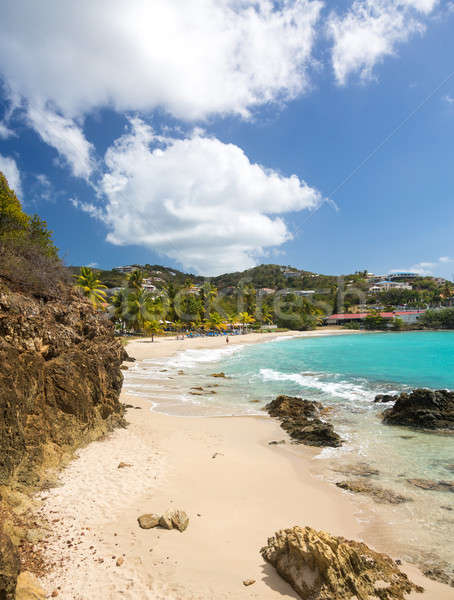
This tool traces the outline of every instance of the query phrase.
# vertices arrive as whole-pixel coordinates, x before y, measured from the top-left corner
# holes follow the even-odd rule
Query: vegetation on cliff
[[[9,189],[8,182],[0,171],[0,279],[6,282],[16,290],[28,292],[38,296],[45,297],[58,295],[61,283],[69,280],[67,271],[63,266],[58,256],[58,250],[54,244],[46,223],[36,215],[30,216],[24,212],[20,203],[13,190]]]
[[[121,364],[127,356],[120,341],[115,338],[111,322],[67,282],[67,272],[60,261],[46,224],[37,217],[30,217],[24,213],[16,196],[9,188],[5,178],[0,173],[0,415],[0,584],[0,600],[13,600],[21,556],[17,546],[27,541],[28,531],[16,525],[20,521],[25,524],[30,494],[38,488],[50,484],[56,472],[79,446],[101,436],[115,426],[123,424],[123,408],[119,401],[122,382]]]

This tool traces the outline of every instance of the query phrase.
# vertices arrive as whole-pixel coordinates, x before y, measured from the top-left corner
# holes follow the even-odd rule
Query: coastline
[[[363,540],[373,546],[374,529],[385,532],[387,527],[378,514],[374,523],[364,526],[359,519],[358,503],[336,487],[318,479],[313,459],[318,451],[307,447],[286,445],[269,446],[268,441],[284,439],[285,435],[277,422],[267,417],[214,417],[200,418],[167,416],[150,410],[150,401],[122,393],[122,401],[133,406],[127,413],[128,427],[86,447],[61,475],[62,486],[39,494],[44,499],[39,515],[50,522],[45,555],[55,565],[42,582],[49,594],[55,589],[62,600],[94,600],[99,598],[208,600],[250,598],[268,600],[299,597],[260,557],[259,549],[276,530],[296,525],[308,525],[350,538]],[[177,340],[158,338],[155,342],[136,340],[128,344],[128,352],[138,360],[166,357],[183,350],[226,347],[225,337]],[[163,512],[170,508],[181,508],[190,515],[190,524],[186,532],[139,529],[136,517],[147,512]],[[415,568],[406,565],[404,569],[414,581],[427,589],[425,594],[407,596],[435,600],[452,598],[453,589],[423,577]],[[231,344],[259,343],[280,337],[293,337],[292,332],[281,334],[250,334],[231,338]],[[314,332],[302,332],[298,337],[359,333],[325,328]],[[257,579],[255,584],[245,589],[241,582],[247,578]],[[116,560],[124,555],[124,564],[116,567]],[[120,461],[132,465],[118,469]]]

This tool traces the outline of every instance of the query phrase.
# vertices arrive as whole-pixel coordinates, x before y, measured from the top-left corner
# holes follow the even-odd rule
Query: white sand
[[[107,600],[121,598],[133,600],[199,600],[248,599],[273,600],[299,597],[260,557],[259,549],[276,530],[294,525],[308,525],[351,538],[363,539],[365,530],[355,516],[357,506],[346,493],[313,477],[313,449],[291,446],[269,446],[268,441],[284,439],[285,435],[277,423],[265,417],[201,418],[167,416],[149,411],[149,401],[123,394],[123,401],[142,408],[128,410],[129,428],[115,431],[107,440],[93,443],[79,452],[79,457],[61,475],[62,486],[43,494],[42,514],[51,522],[47,555],[57,564],[43,582],[49,593],[58,587],[61,600]],[[225,338],[198,338],[181,341],[159,339],[154,343],[134,341],[127,350],[138,359],[163,357],[186,348],[204,348],[225,345]],[[158,529],[142,530],[137,526],[137,516],[150,512],[161,513],[170,508],[183,508],[190,516],[189,528],[183,533]],[[453,589],[425,579],[414,568],[409,568],[411,577],[426,588],[423,600],[453,600]],[[231,337],[231,343],[248,343],[270,339],[272,334]],[[257,582],[246,589],[241,582],[249,577]],[[131,467],[117,469],[120,461],[131,463]],[[124,563],[117,568],[116,559],[124,554]],[[373,527],[385,529],[385,525],[377,520]]]

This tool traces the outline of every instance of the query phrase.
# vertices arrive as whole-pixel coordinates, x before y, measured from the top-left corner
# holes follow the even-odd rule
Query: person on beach
[[[229,338],[227,335],[226,339],[226,343],[229,344]]]

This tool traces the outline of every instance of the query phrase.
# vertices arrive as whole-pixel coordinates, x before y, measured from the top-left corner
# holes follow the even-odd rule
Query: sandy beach
[[[127,412],[128,428],[114,431],[107,439],[93,443],[78,452],[78,457],[61,473],[60,486],[42,493],[40,514],[48,523],[46,542],[40,546],[52,568],[42,582],[47,592],[65,600],[107,600],[119,598],[134,600],[214,600],[250,598],[270,600],[299,597],[260,556],[260,549],[277,530],[295,525],[307,525],[372,544],[371,539],[382,539],[382,546],[375,544],[376,550],[389,552],[388,526],[378,518],[366,527],[359,518],[358,505],[345,493],[316,477],[315,450],[300,446],[268,444],[286,437],[277,422],[267,417],[237,417],[201,418],[169,416],[150,411],[150,401],[123,393],[122,401],[132,406]],[[225,338],[200,338],[180,340],[158,338],[155,342],[137,340],[127,345],[129,354],[139,360],[165,357],[186,349],[218,348],[225,345]],[[141,530],[136,519],[143,513],[161,513],[174,508],[184,509],[190,517],[189,528],[183,533],[159,529]],[[415,567],[405,565],[404,569],[414,581],[426,589],[426,593],[407,596],[435,600],[453,599],[453,589],[424,578]],[[231,344],[256,343],[272,339],[273,334],[250,334],[231,338]],[[323,330],[300,335],[342,334],[342,332]],[[245,579],[257,580],[250,588],[243,585]],[[382,532],[381,537],[374,536],[374,530]]]

